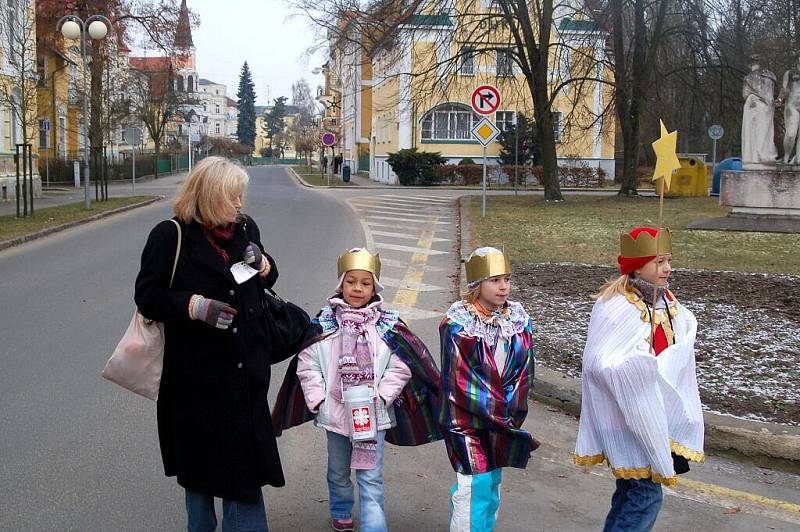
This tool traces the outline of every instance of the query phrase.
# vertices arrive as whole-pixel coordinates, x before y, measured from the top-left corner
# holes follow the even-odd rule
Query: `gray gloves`
[[[214,327],[221,329],[226,329],[230,326],[237,311],[227,303],[212,299],[209,299],[195,293],[190,300],[189,309],[190,319],[202,321]]]
[[[249,264],[252,267],[260,272],[264,269],[265,258],[261,252],[260,248],[254,243],[250,242],[245,249],[243,258],[245,263]]]

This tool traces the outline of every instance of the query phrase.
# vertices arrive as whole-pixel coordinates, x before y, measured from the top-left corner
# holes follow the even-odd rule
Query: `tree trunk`
[[[91,77],[90,108],[89,138],[90,142],[90,153],[94,154],[95,166],[93,170],[96,190],[96,199],[100,199],[99,191],[104,189],[104,183],[102,183],[102,162],[101,162],[103,139],[102,109],[103,105],[103,76],[104,72],[101,45],[94,41],[91,46],[91,63],[90,67]]]
[[[160,153],[161,147],[160,141],[154,139],[155,152],[154,169],[153,171],[154,175],[154,179],[158,179],[158,169],[160,157]]]
[[[548,94],[546,72],[541,72],[540,68],[533,68],[533,78],[529,85],[533,94],[533,99],[536,127],[540,145],[543,170],[542,181],[544,188],[544,196],[546,201],[564,201],[560,188],[558,172],[558,163],[556,149],[556,141],[552,115]]]
[[[621,108],[618,115],[622,131],[623,143],[623,172],[622,183],[618,194],[622,196],[634,196],[638,194],[637,189],[637,170],[639,154],[639,140],[640,118],[637,111],[631,110],[625,113]]]

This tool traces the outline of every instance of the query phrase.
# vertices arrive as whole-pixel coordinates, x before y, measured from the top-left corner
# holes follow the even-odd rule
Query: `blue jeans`
[[[227,532],[268,532],[267,519],[261,490],[259,487],[258,492],[259,502],[252,504],[223,499],[223,512],[222,531]],[[214,506],[214,497],[186,489],[187,528],[189,532],[214,532],[217,525],[217,519]]]
[[[611,508],[605,521],[604,532],[647,532],[652,529],[656,521],[662,503],[663,497],[661,485],[649,479],[630,480],[616,479],[616,490],[612,498]]]
[[[351,519],[354,502],[354,488],[351,479],[351,458],[352,446],[350,438],[326,430],[327,438],[328,460],[327,481],[328,485],[330,514],[333,519]],[[356,478],[359,488],[360,532],[387,532],[387,525],[384,510],[384,489],[382,472],[385,431],[377,431],[377,463],[375,468],[370,470],[356,470]]]

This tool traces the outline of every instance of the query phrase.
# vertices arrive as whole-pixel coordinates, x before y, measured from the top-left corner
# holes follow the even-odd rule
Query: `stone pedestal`
[[[731,215],[746,215],[768,217],[796,217],[800,222],[800,166],[776,166],[750,169],[746,167],[740,171],[723,171],[721,180],[720,205],[732,207]]]
[[[750,165],[739,171],[723,171],[721,179],[720,205],[732,208],[727,217],[693,221],[687,227],[692,229],[800,233],[800,167],[781,165]]]

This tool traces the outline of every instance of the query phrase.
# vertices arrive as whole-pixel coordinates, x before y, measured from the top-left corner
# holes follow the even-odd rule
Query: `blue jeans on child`
[[[663,497],[661,485],[649,479],[616,479],[616,490],[612,498],[611,508],[605,521],[604,532],[649,532],[654,526],[662,503]]]
[[[231,500],[223,499],[223,513],[222,528],[223,532],[268,532],[267,519],[261,489],[258,488],[258,502],[253,504],[244,503]],[[189,532],[214,532],[217,525],[217,519],[214,504],[214,497],[186,489],[187,528]]]
[[[457,473],[457,480],[451,489],[450,512],[450,532],[489,532],[494,530],[500,503],[500,495],[499,490],[502,480],[502,469],[499,468],[488,472],[469,475]]]
[[[328,485],[330,514],[333,519],[351,519],[354,502],[354,489],[351,477],[351,460],[352,446],[350,438],[330,431],[326,431],[327,437],[328,461],[327,481]],[[360,532],[387,532],[387,525],[384,510],[384,489],[382,472],[385,431],[378,431],[376,436],[377,444],[377,463],[375,468],[370,470],[356,470],[356,478],[359,488]]]

